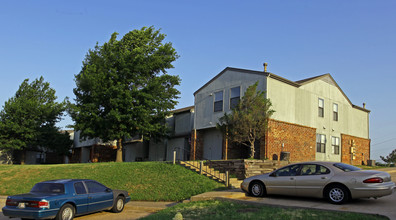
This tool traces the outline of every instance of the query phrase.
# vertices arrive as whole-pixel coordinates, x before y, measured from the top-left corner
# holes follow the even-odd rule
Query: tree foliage
[[[70,115],[76,123],[74,128],[81,131],[81,137],[93,138],[98,137],[105,141],[118,140],[117,161],[122,161],[122,141],[126,138],[130,138],[138,135],[146,138],[159,138],[165,135],[167,130],[164,121],[170,110],[175,107],[179,92],[175,87],[180,84],[179,76],[167,75],[167,69],[173,68],[172,62],[176,60],[178,56],[171,43],[163,43],[165,35],[152,27],[133,30],[123,36],[121,40],[117,40],[117,33],[113,33],[109,41],[100,46],[97,44],[94,49],[89,50],[83,63],[82,70],[75,77],[76,87],[73,92],[76,96],[75,103]]]
[[[385,157],[381,156],[380,155],[381,160],[382,160],[388,164],[396,164],[396,149],[394,149],[389,155]]]
[[[255,150],[254,146],[255,142],[263,138],[268,127],[268,120],[275,111],[271,109],[272,105],[270,100],[265,97],[265,92],[261,91],[257,91],[258,81],[256,83],[248,87],[244,95],[240,101],[232,111],[230,114],[226,113],[219,119],[219,123],[217,123],[217,128],[221,130],[231,141],[250,147],[250,157],[254,159]]]
[[[29,79],[24,80],[17,91],[15,96],[6,101],[0,115],[0,145],[3,150],[21,150],[34,149],[39,147],[43,147],[56,150],[61,154],[66,154],[71,145],[70,143],[61,145],[51,142],[54,136],[59,136],[59,130],[55,125],[61,118],[66,110],[66,99],[59,104],[56,100],[55,90],[51,88],[49,83],[44,81],[44,77],[41,77],[29,83]]]

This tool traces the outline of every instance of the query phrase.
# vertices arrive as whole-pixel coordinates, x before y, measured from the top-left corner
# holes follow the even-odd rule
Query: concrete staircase
[[[204,175],[208,177],[221,183],[223,183],[230,188],[240,188],[240,184],[242,183],[242,180],[238,180],[237,178],[228,178],[228,182],[226,173],[223,173],[210,167],[206,165],[201,161],[180,161],[180,165],[184,166],[185,167],[202,175]]]

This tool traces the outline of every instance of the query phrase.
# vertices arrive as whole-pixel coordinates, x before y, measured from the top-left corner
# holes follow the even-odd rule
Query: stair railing
[[[229,172],[227,171],[224,173],[218,171],[217,175],[216,172],[213,168],[209,168],[214,166],[212,166],[212,161],[210,160],[203,160],[199,161],[183,161],[183,163],[198,170],[200,174],[201,175],[205,175],[214,179],[218,179],[216,180],[223,183],[227,186],[225,187],[229,187]],[[205,164],[206,161],[206,166]]]

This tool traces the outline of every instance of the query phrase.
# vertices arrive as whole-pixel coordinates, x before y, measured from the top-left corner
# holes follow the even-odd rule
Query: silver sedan
[[[246,178],[241,185],[242,190],[253,196],[258,197],[264,196],[268,194],[287,195],[296,196],[326,198],[330,203],[337,204],[341,204],[346,202],[351,199],[362,198],[376,198],[392,194],[395,187],[395,183],[391,181],[391,176],[386,172],[370,170],[362,170],[354,166],[342,163],[334,162],[307,162],[292,164],[281,168],[270,173]]]

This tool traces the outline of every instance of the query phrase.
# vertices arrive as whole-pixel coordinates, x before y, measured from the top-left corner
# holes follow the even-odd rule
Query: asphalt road
[[[133,220],[142,218],[149,215],[176,204],[177,203],[165,202],[144,202],[140,201],[136,202],[132,201],[132,202],[127,203],[122,213],[113,213],[109,211],[103,211],[95,213],[77,217],[73,219],[80,220],[104,220],[102,219],[109,220]],[[18,220],[21,218],[11,218],[5,217],[2,213],[0,208],[0,220]],[[5,200],[0,198],[0,207],[4,207]]]
[[[395,207],[396,197],[396,190],[394,193],[389,196],[382,197],[377,199],[359,199],[353,200],[347,204],[339,205],[333,205],[322,199],[291,197],[272,196],[261,198],[250,197],[246,197],[239,198],[239,200],[248,201],[265,204],[272,205],[287,206],[303,208],[311,208],[327,210],[344,211],[357,212],[373,214],[377,214],[384,215],[388,217],[392,220],[396,220],[396,211]],[[378,170],[385,171],[391,174],[393,180],[396,184],[396,168],[385,168],[381,169],[376,169]]]
[[[356,212],[385,215],[392,220],[396,220],[396,211],[395,207],[396,197],[396,192],[389,196],[382,197],[377,199],[357,199],[343,205],[333,205],[322,199],[306,198],[293,197],[271,196],[262,198],[248,197],[244,195],[244,193],[240,192],[241,196],[232,199],[247,202],[252,202],[267,205],[283,206],[303,208],[311,208],[327,210]],[[79,220],[101,220],[105,219],[112,220],[130,220],[142,218],[174,204],[171,203],[160,203],[130,202],[126,206],[123,212],[117,214],[105,211],[78,217],[74,219]],[[390,173],[394,182],[396,182],[396,168],[385,168],[380,170]],[[8,220],[9,218],[3,216],[0,209],[0,220]],[[5,200],[0,198],[0,207],[3,207]],[[220,197],[230,198],[226,193]],[[12,218],[12,220],[18,220],[18,218]]]

